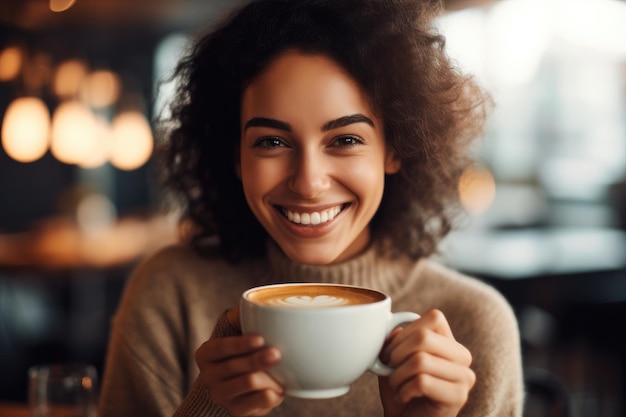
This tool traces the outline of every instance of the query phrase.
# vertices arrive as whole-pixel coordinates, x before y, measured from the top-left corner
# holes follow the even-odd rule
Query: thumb
[[[240,318],[239,310],[239,306],[237,306],[227,311],[226,316],[227,319],[230,325],[234,328],[240,331],[241,331]]]

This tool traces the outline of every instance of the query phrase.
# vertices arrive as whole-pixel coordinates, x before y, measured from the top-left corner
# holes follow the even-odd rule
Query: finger
[[[412,355],[417,352],[422,351],[465,366],[469,366],[472,361],[471,353],[464,346],[453,340],[436,333],[423,329],[419,329],[408,334],[401,343],[395,346],[391,346],[389,354],[391,366],[397,368]]]
[[[402,330],[404,328],[400,327],[397,327],[393,329],[387,337],[384,344],[383,348],[383,352],[384,351],[386,347],[391,346],[391,343],[395,338]]]
[[[403,329],[408,331],[420,329],[428,329],[443,336],[454,339],[453,333],[445,316],[440,310],[432,309],[417,320],[409,324]],[[393,343],[397,344],[402,342],[408,335],[406,332],[400,332],[394,338]]]
[[[402,327],[395,327],[387,337],[379,354],[379,358],[384,364],[390,364],[391,342],[397,334],[401,331]]]
[[[412,355],[395,370],[389,378],[389,383],[394,391],[398,391],[403,384],[420,374],[428,374],[440,379],[452,382],[470,383],[468,373],[473,373],[467,367],[444,359],[426,352],[421,351]]]
[[[444,336],[454,339],[454,336],[447,319],[442,311],[437,309],[433,309],[427,313],[425,318],[425,322],[431,325],[432,330]]]
[[[281,357],[280,351],[273,347],[268,347],[257,351],[249,355],[242,356],[215,363],[211,363],[206,372],[209,376],[210,381],[220,381],[233,378],[238,376],[268,369],[276,364],[280,361]]]
[[[244,335],[242,336],[234,336],[208,340],[199,347],[196,352],[196,362],[199,364],[209,362],[218,362],[230,358],[248,354],[262,347],[265,343],[263,337],[256,335]]]
[[[383,353],[385,357],[389,357],[391,351],[395,350],[397,346],[404,342],[411,337],[411,343],[421,343],[431,331],[454,339],[448,325],[444,315],[438,310],[431,310],[410,324],[405,328],[398,328],[394,329],[393,337],[388,337],[388,343]]]
[[[468,376],[468,381],[464,383],[453,382],[438,378],[432,375],[423,373],[416,376],[402,385],[395,399],[402,403],[407,403],[416,398],[422,397],[426,397],[430,400],[437,403],[451,405],[462,405],[467,401],[470,389],[473,385],[473,378]]]
[[[264,390],[245,395],[236,399],[229,404],[229,411],[231,415],[252,416],[264,416],[270,413],[275,408],[279,406],[284,401],[284,396],[271,390]]]
[[[211,396],[215,401],[232,409],[242,405],[245,408],[270,408],[274,407],[277,401],[282,401],[283,393],[283,388],[267,372],[256,372],[243,375],[227,380],[215,385],[211,389]]]
[[[241,331],[240,318],[239,310],[239,306],[236,306],[228,311],[226,314],[227,319],[230,325],[234,328],[240,331]]]

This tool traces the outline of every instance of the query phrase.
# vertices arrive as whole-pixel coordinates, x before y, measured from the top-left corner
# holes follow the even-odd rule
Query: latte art
[[[298,307],[325,307],[345,305],[350,304],[350,301],[346,299],[330,295],[322,295],[314,296],[303,295],[299,296],[290,296],[268,300],[267,304],[270,305]]]
[[[278,286],[270,288],[263,288],[249,292],[246,296],[248,300],[261,305],[269,306],[295,308],[327,308],[374,303],[383,300],[385,296],[381,293],[363,288],[333,285],[313,284],[302,284],[300,285],[292,285]]]

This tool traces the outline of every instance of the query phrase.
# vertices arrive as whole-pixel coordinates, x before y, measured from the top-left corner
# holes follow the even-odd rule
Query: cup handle
[[[420,318],[419,314],[412,312],[399,312],[395,313],[392,313],[392,316],[390,320],[389,327],[387,332],[387,336],[400,324],[412,322]],[[394,369],[386,365],[377,357],[372,366],[368,369],[375,374],[381,376],[388,376],[392,373]]]

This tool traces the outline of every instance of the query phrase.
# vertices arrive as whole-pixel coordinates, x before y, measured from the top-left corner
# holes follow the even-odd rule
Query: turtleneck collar
[[[306,265],[297,263],[288,258],[284,253],[272,240],[267,243],[267,254],[271,271],[266,278],[266,283],[281,282],[308,282],[331,283],[361,286],[382,291],[393,297],[402,287],[410,269],[414,266],[415,262],[403,257],[392,259],[382,256],[376,249],[375,245],[371,245],[361,254],[346,261],[329,265]]]

